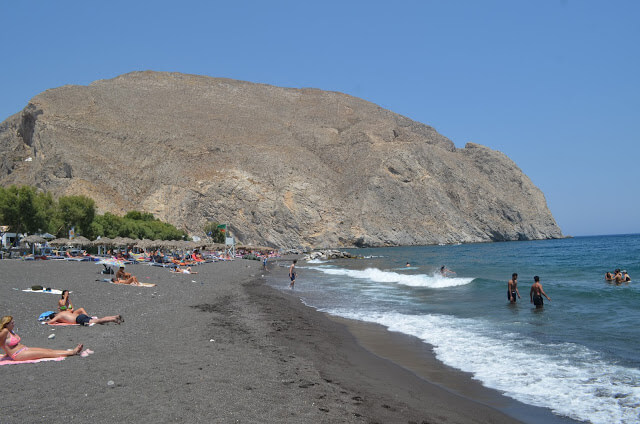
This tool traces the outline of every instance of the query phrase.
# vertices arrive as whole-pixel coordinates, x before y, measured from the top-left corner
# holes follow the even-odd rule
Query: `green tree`
[[[216,222],[209,222],[203,227],[203,231],[217,243],[225,243],[225,239],[226,235],[225,231],[222,229],[220,224]]]
[[[7,188],[0,188],[0,223],[3,225],[9,226],[12,231],[19,231],[21,226],[21,217],[18,205],[18,188],[15,186],[11,186]]]
[[[63,233],[66,234],[74,226],[80,234],[91,236],[91,224],[95,217],[95,202],[91,199],[85,196],[64,196],[59,198],[58,203],[58,214],[63,223]]]
[[[34,233],[47,230],[50,210],[50,206],[53,201],[52,197],[42,193],[38,193],[34,187],[26,186],[18,187],[14,185],[5,189],[0,187],[0,222],[4,225],[8,225],[13,231],[18,233],[23,232]]]
[[[38,192],[34,200],[37,215],[36,219],[38,223],[39,230],[43,232],[49,232],[53,234],[57,233],[57,226],[56,216],[57,204],[50,192]]]

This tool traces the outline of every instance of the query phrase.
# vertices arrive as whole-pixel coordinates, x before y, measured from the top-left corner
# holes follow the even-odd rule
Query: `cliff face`
[[[33,98],[24,110],[0,124],[0,184],[30,184],[60,195],[81,194],[94,198],[100,213],[143,210],[196,234],[208,220],[227,222],[238,239],[245,243],[292,247],[330,247],[400,245],[554,238],[563,237],[541,193],[507,156],[471,142],[462,150],[432,128],[345,94],[311,89],[291,89],[224,79],[170,73],[138,72],[84,86],[67,86],[48,90]]]

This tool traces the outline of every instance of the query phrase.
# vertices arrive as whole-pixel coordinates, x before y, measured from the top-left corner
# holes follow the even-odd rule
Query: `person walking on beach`
[[[517,302],[516,297],[521,298],[521,297],[517,288],[517,280],[518,276],[517,272],[512,274],[512,279],[508,281],[508,299],[511,303],[515,303]]]
[[[295,269],[295,265],[297,262],[297,260],[293,260],[293,261],[289,269],[289,277],[291,281],[290,286],[291,289],[293,289],[295,284],[296,274]]]
[[[539,280],[539,276],[534,276],[534,283],[531,288],[530,293],[530,301],[535,305],[537,309],[543,308],[543,300],[542,296],[548,299],[547,300],[551,301],[551,300],[544,291],[542,286]]]

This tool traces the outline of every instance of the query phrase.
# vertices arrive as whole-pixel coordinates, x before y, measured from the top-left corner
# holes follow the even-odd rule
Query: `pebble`
[[[51,334],[47,337],[50,339],[54,339],[55,338],[55,334]]]
[[[111,380],[110,379],[107,383],[108,386],[114,386],[115,384],[115,382]]]

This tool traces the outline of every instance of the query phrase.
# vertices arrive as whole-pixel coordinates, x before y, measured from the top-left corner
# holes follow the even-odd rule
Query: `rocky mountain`
[[[173,73],[136,72],[82,86],[65,86],[45,91],[33,98],[23,110],[0,124],[0,184],[30,184],[59,195],[85,195],[95,199],[99,213],[143,210],[197,235],[208,220],[227,223],[236,237],[245,244],[262,244],[284,247],[320,247],[379,246],[558,238],[563,236],[546,204],[544,196],[506,155],[471,142],[461,149],[431,128],[356,97],[314,89],[292,89],[239,81]]]

